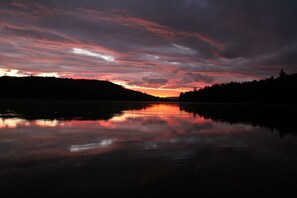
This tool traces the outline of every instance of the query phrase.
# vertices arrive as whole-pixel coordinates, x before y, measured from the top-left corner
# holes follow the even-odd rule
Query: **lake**
[[[296,106],[274,105],[242,105],[220,104],[115,102],[76,101],[11,100],[0,100],[0,197],[7,197],[114,197],[158,197],[162,196],[177,197],[244,197],[259,196],[282,197],[297,197],[297,142],[296,117],[292,116],[296,111]]]

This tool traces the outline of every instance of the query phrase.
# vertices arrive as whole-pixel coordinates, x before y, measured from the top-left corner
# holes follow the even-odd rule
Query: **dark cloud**
[[[144,80],[144,81],[149,83],[152,84],[164,84],[168,82],[168,80],[164,79],[156,78],[152,78],[146,77],[142,79]]]
[[[9,36],[13,36],[17,38],[20,37],[26,37],[34,39],[39,40],[39,39],[50,40],[58,42],[64,41],[65,42],[73,42],[73,40],[71,40],[58,34],[52,33],[48,31],[44,31],[33,28],[28,27],[12,26],[4,24],[2,24],[2,26],[1,30],[3,37],[4,35]]]
[[[185,82],[201,82],[210,83],[214,81],[213,77],[208,76],[206,75],[202,75],[198,73],[197,74],[191,73],[186,73],[184,79]]]

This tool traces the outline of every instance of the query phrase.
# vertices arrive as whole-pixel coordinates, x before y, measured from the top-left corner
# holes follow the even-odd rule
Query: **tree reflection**
[[[224,122],[232,124],[243,124],[268,128],[272,131],[276,130],[279,131],[281,137],[287,134],[296,134],[297,130],[295,112],[296,114],[297,106],[293,105],[251,105],[229,104],[202,104],[184,103],[180,103],[180,110],[188,112],[193,113],[194,116],[198,115],[210,120]]]
[[[9,99],[3,100],[3,98],[0,102],[0,117],[5,118],[21,118],[29,120],[43,119],[44,120],[107,120],[117,115],[121,115],[125,110],[137,110],[144,109],[152,105],[151,103],[137,102],[111,102],[91,101],[69,100],[25,100]]]

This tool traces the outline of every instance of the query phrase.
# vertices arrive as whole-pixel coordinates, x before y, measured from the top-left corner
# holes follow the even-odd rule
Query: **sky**
[[[282,69],[289,73],[297,73],[297,0],[291,0],[62,0],[0,0],[0,75],[25,76],[29,75],[38,76],[51,76],[67,78],[76,78],[107,80],[131,89],[162,97],[177,96],[183,92],[214,84],[235,81],[248,81],[277,76]]]

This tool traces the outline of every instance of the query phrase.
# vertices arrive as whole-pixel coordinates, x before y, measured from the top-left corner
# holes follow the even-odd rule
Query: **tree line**
[[[257,81],[256,80],[247,82],[232,82],[228,83],[216,84],[211,86],[207,86],[198,90],[196,90],[180,94],[179,100],[182,102],[198,102],[231,103],[280,103],[297,104],[297,94],[295,93],[297,89],[297,74],[287,74],[282,70],[277,78],[272,77],[270,78]]]
[[[130,90],[123,87],[115,84],[108,81],[92,80],[78,79],[80,80],[62,78],[48,77],[14,77],[4,76],[0,78],[0,98],[14,98],[45,99],[67,99],[90,100],[98,100],[141,101],[153,101],[160,100],[160,98],[156,97],[136,91]]]

